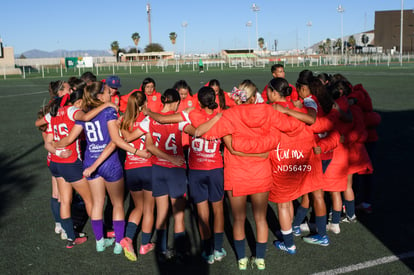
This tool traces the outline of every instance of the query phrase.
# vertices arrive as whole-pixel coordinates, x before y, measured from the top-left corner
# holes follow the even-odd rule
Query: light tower
[[[148,24],[149,36],[149,44],[152,44],[152,40],[151,25],[151,8],[149,3],[147,3],[146,8],[148,20]]]
[[[312,26],[312,22],[310,21],[308,21],[306,25],[308,28],[308,48],[310,48],[310,30]]]
[[[257,45],[256,49],[258,49],[258,19],[257,14],[260,10],[259,6],[257,6],[254,2],[251,8],[255,13],[256,25],[256,47]]]
[[[186,28],[188,25],[188,24],[185,20],[184,23],[183,21],[181,25],[183,28],[183,41],[184,45],[183,50],[183,55],[185,58],[186,46]]]
[[[250,53],[251,46],[250,41],[250,27],[252,26],[252,22],[250,21],[249,20],[246,24],[246,26],[248,29],[248,43],[249,55]]]
[[[337,9],[337,12],[340,13],[341,17],[341,59],[342,61],[343,51],[343,47],[344,43],[343,38],[343,14],[345,10],[342,6],[343,5],[339,5]]]

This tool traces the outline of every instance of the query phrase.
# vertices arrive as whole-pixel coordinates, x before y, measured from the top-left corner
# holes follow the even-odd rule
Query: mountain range
[[[85,56],[90,56],[94,57],[103,56],[111,56],[114,54],[110,51],[106,50],[65,50],[62,49],[49,52],[36,49],[34,49],[22,53],[20,54],[16,54],[15,57],[18,58],[23,55],[27,58],[49,58],[64,57]]]

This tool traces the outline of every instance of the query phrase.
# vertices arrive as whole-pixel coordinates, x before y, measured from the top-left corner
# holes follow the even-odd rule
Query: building
[[[401,10],[396,10],[392,11],[375,11],[375,46],[379,46],[383,48],[385,53],[386,52],[393,49],[400,51],[400,38],[401,16]],[[405,53],[409,52],[413,52],[414,48],[413,40],[414,36],[414,13],[411,9],[409,10],[403,10],[403,39],[402,52]]]

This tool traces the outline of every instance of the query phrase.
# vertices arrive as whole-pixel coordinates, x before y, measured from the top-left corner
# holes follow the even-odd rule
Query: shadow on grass
[[[382,122],[378,128],[379,140],[376,144],[375,156],[373,164],[374,168],[372,192],[373,211],[371,215],[363,212],[357,212],[358,220],[361,223],[369,230],[389,249],[397,256],[407,253],[413,254],[414,248],[414,234],[413,234],[414,222],[413,216],[414,210],[413,198],[414,194],[414,164],[413,160],[414,146],[414,111],[401,111],[397,112],[379,112],[382,118]],[[414,270],[414,261],[412,255],[411,257],[400,259],[412,270]],[[358,199],[358,195],[358,189],[356,193]]]
[[[23,159],[44,145],[40,143],[31,148],[27,151],[17,156],[11,156],[3,154],[0,154],[0,197],[2,198],[0,201],[0,227],[2,218],[7,214],[8,210],[17,204],[32,190],[35,185],[34,179],[31,175],[30,169],[36,163],[33,161],[27,161]]]

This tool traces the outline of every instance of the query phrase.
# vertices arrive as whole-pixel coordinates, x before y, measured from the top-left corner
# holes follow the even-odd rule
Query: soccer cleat
[[[72,248],[76,245],[77,245],[81,244],[87,241],[87,237],[78,237],[80,238],[75,238],[75,240],[74,241],[69,239],[67,241],[66,248]]]
[[[56,234],[61,234],[61,233],[63,229],[60,222],[56,222],[55,224],[55,228],[54,230]]]
[[[122,253],[123,249],[121,245],[121,244],[116,242],[114,248],[113,253],[118,255]]]
[[[68,238],[68,237],[65,230],[64,231],[63,227],[60,234],[61,240],[67,240]]]
[[[238,260],[238,266],[239,270],[246,270],[247,268],[248,263],[248,259],[249,258],[245,257]]]
[[[226,255],[227,257],[227,253],[225,249],[223,248],[222,247],[220,252],[219,250],[214,250],[213,255],[214,253],[214,260],[217,261],[221,261]]]
[[[154,250],[155,246],[155,244],[153,243],[149,243],[145,245],[141,245],[139,250],[139,254],[144,255],[148,253],[153,250]]]
[[[251,260],[252,264],[252,267],[256,266],[258,270],[265,270],[265,260],[262,258],[254,258],[254,256]]]
[[[286,246],[284,242],[276,241],[273,243],[276,248],[280,250],[284,251],[291,255],[296,254],[296,247],[297,246],[293,245],[290,247],[286,247]]]
[[[208,255],[207,256],[205,252],[203,252],[201,256],[204,261],[208,264],[213,264],[215,260],[214,254]]]
[[[88,235],[84,232],[76,232],[75,230],[75,235],[78,237],[85,237]]]
[[[304,232],[310,232],[310,228],[307,222],[303,223],[300,225],[300,230]]]
[[[293,226],[292,228],[292,232],[294,236],[300,236],[301,234],[301,230],[300,226]]]
[[[114,243],[115,239],[111,238],[109,239],[105,238],[101,238],[101,239],[96,241],[96,248],[97,252],[103,252],[106,248],[107,247],[111,246]]]
[[[334,233],[334,234],[338,234],[340,233],[340,229],[339,224],[330,223],[326,225],[328,226],[326,227],[327,231],[330,231]]]
[[[108,231],[106,234],[107,238],[115,238],[115,233],[112,229],[112,231]]]
[[[355,214],[351,217],[347,216],[347,215],[341,219],[341,222],[350,223],[356,223],[357,221],[356,215]]]
[[[137,257],[134,251],[133,244],[132,246],[132,241],[130,238],[126,237],[122,239],[120,243],[123,249],[125,257],[129,260],[132,261],[137,261]]]
[[[315,235],[306,236],[308,237],[303,237],[303,239],[306,243],[319,245],[324,246],[328,246],[329,244],[329,239],[327,235],[322,236],[318,234],[313,234]]]

